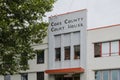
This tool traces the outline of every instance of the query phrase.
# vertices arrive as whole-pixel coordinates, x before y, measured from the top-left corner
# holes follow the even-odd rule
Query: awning
[[[71,68],[59,69],[46,70],[45,72],[48,74],[58,74],[71,73],[83,73],[84,71],[84,69],[80,67],[81,68]]]

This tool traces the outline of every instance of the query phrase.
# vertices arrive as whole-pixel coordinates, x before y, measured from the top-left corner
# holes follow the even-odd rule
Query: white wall
[[[0,75],[0,80],[4,80],[4,76]]]
[[[105,28],[96,29],[92,30],[88,30],[87,49],[87,80],[94,80],[94,75],[95,77],[94,72],[94,70],[98,70],[111,69],[116,69],[120,68],[120,63],[119,65],[120,60],[120,56],[112,56],[104,57],[94,58],[94,43],[99,42],[109,41],[116,40],[120,40],[120,25],[116,26]]]
[[[28,76],[28,80],[37,80],[37,76],[36,73],[29,73]]]
[[[86,27],[87,29],[86,20],[86,10],[80,10],[82,11],[78,11],[71,13],[55,16],[48,18],[50,19],[49,32],[49,36],[48,40],[49,44],[49,69],[57,69],[66,68],[81,67],[85,68],[86,63],[85,59],[86,51]],[[55,35],[60,35],[61,37],[61,41],[60,39],[61,43],[60,45],[61,49],[61,60],[60,62],[56,62],[55,59],[55,45],[56,47],[55,42],[56,42],[55,39]],[[73,52],[73,44],[77,42],[79,42],[79,43],[77,43],[78,45],[80,44],[81,48],[81,56],[83,56],[79,59],[81,60],[74,60],[73,57],[74,53]],[[71,58],[73,59],[69,60],[64,60],[64,47],[66,46],[70,46],[71,48]],[[79,40],[76,40],[78,38],[76,36],[75,38],[74,32],[77,32],[75,31],[79,31],[80,40],[79,38]],[[66,21],[67,19],[67,23],[65,23]],[[68,36],[66,35],[67,33],[68,35]],[[82,27],[81,25],[82,23]],[[75,40],[77,41],[75,42]],[[73,40],[74,42],[72,42]],[[73,27],[70,27],[71,26]]]

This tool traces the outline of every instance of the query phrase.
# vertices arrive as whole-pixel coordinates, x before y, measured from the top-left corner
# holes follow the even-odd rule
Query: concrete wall
[[[49,39],[48,37],[49,45],[49,69],[55,69],[68,68],[81,67],[85,68],[86,62],[85,55],[86,57],[86,30],[87,26],[86,19],[86,10],[81,10],[83,11],[78,11],[77,13],[77,11],[73,13],[63,14],[65,15],[54,16],[50,18],[49,33]],[[79,44],[81,48],[80,50],[81,52],[81,56],[80,60],[74,60],[73,57],[74,53],[73,50],[73,46],[77,38],[73,36],[74,32],[79,32],[79,36],[80,35],[78,46]],[[61,41],[60,45],[61,51],[61,61],[57,62],[55,60],[55,37],[56,35],[60,35],[61,37]],[[67,44],[68,47],[68,43],[71,48],[71,60],[64,60],[64,48]],[[65,35],[68,34],[70,35],[70,39],[68,40],[64,38],[66,38]]]
[[[88,30],[87,37],[88,38],[87,41],[87,80],[95,80],[94,77],[95,77],[94,72],[96,70],[112,69],[116,69],[120,68],[120,63],[119,65],[120,60],[120,56],[114,56],[102,57],[94,58],[94,43],[98,42],[111,41],[116,40],[120,40],[120,25],[118,25],[111,27],[111,26],[109,27],[97,29],[92,30]]]

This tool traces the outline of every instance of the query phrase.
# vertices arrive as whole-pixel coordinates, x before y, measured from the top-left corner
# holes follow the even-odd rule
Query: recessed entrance
[[[60,75],[55,75],[55,80],[80,80],[80,74],[68,75],[70,74],[62,74]]]
[[[73,80],[73,78],[71,77],[64,77],[63,80]]]

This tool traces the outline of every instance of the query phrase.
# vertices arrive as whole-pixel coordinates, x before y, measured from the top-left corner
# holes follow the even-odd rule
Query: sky
[[[57,1],[54,5],[54,7],[52,11],[46,14],[47,16],[48,17],[61,14],[68,12],[70,12],[83,9],[87,9],[87,25],[88,29],[90,28],[101,27],[110,25],[119,24],[120,24],[120,0],[57,0]]]

